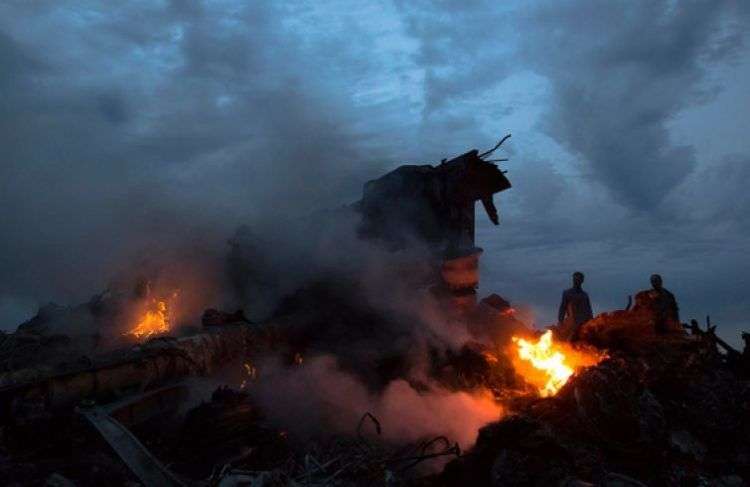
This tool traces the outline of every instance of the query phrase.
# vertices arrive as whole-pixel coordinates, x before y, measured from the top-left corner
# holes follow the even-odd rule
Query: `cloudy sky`
[[[532,303],[541,324],[552,320],[559,296],[573,270],[584,270],[596,312],[624,306],[627,295],[648,286],[648,275],[658,271],[681,302],[684,318],[710,315],[724,335],[737,344],[736,331],[750,328],[750,254],[750,199],[746,186],[750,181],[750,4],[744,1],[432,1],[142,1],[126,2],[10,0],[0,3],[0,326],[10,330],[44,302],[76,303],[102,289],[116,267],[126,266],[134,252],[175,241],[212,244],[225,240],[235,226],[267,214],[298,214],[357,200],[363,182],[403,163],[433,163],[473,148],[489,148],[503,133],[513,133],[506,150],[513,189],[497,197],[503,220],[499,229],[482,222],[477,234],[484,249],[482,293],[498,292],[515,302]]]

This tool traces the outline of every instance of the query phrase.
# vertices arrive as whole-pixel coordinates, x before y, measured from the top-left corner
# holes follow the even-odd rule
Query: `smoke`
[[[434,269],[430,250],[418,242],[400,251],[390,251],[373,242],[360,239],[357,234],[359,215],[349,206],[310,217],[256,228],[245,227],[234,238],[230,261],[241,300],[251,304],[246,307],[249,313],[272,309],[264,325],[278,331],[288,342],[287,356],[302,355],[302,365],[285,365],[279,357],[263,357],[253,362],[260,374],[248,390],[272,423],[303,439],[332,434],[353,435],[362,416],[368,411],[380,420],[383,440],[396,443],[410,442],[443,434],[466,448],[474,444],[479,427],[502,416],[502,409],[488,392],[480,388],[467,393],[450,390],[435,377],[435,360],[441,360],[448,351],[458,352],[464,345],[476,339],[456,316],[427,289]]]
[[[4,150],[0,166],[2,222],[0,230],[0,320],[10,320],[21,312],[17,303],[80,302],[104,288],[124,265],[134,266],[141,255],[196,248],[196,241],[212,255],[226,250],[225,240],[240,223],[270,220],[281,215],[300,215],[353,198],[366,170],[349,164],[377,157],[377,150],[363,156],[356,147],[360,136],[347,128],[352,126],[351,114],[330,69],[314,61],[324,46],[305,46],[297,29],[283,22],[284,14],[271,4],[248,6],[229,11],[212,5],[190,7],[170,2],[166,5],[133,5],[112,11],[92,5],[6,4],[0,7],[0,57],[8,68],[0,72],[0,89],[6,95],[0,110],[0,143]],[[358,53],[336,49],[341,63]],[[204,267],[201,259],[184,263]]]
[[[430,251],[418,242],[400,251],[390,251],[373,242],[360,239],[357,234],[359,216],[349,207],[319,214],[312,218],[259,229],[245,228],[234,238],[233,265],[241,280],[244,299],[262,295],[271,299],[274,310],[266,324],[288,338],[288,356],[302,355],[302,365],[286,365],[277,357],[264,357],[253,362],[260,374],[247,389],[273,424],[302,439],[338,434],[354,435],[361,417],[368,412],[376,416],[382,428],[382,440],[399,444],[442,435],[466,448],[472,446],[481,427],[500,418],[504,410],[482,386],[463,392],[442,383],[434,367],[450,353],[458,353],[465,345],[477,340],[465,323],[428,290],[434,267]]]
[[[283,368],[275,364],[264,363],[260,367],[260,380],[250,388],[271,421],[297,435],[309,437],[324,433],[353,435],[363,414],[370,412],[380,421],[383,440],[398,442],[411,442],[428,437],[443,435],[458,442],[464,449],[474,444],[480,427],[501,417],[503,410],[489,394],[460,392],[452,392],[432,383],[426,392],[424,383],[417,391],[405,378],[391,381],[381,392],[373,393],[356,377],[340,368],[335,357],[324,355],[306,360],[302,367]]]
[[[686,246],[686,241],[714,239],[717,217],[729,230],[722,240],[739,250],[749,234],[741,211],[718,212],[709,221],[692,221],[696,201],[681,197],[692,188],[707,188],[708,204],[741,209],[713,178],[710,187],[699,176],[722,165],[723,157],[747,152],[741,130],[747,96],[747,2],[618,2],[605,6],[585,0],[539,4],[524,2],[395,2],[354,9],[335,1],[245,5],[229,0],[218,2],[136,2],[114,8],[86,2],[1,2],[0,10],[0,82],[0,188],[0,326],[9,330],[45,302],[76,303],[103,289],[119,267],[156,245],[210,239],[218,252],[237,226],[283,215],[303,218],[311,210],[355,200],[362,182],[399,162],[435,161],[472,147],[484,147],[507,128],[514,132],[512,178],[516,189],[503,196],[504,229],[482,238],[488,272],[483,281],[530,301],[551,320],[552,307],[572,268],[590,267],[595,305],[604,309],[615,306],[658,266],[673,276],[692,316],[713,312],[727,331],[740,326],[745,303],[741,295],[747,266],[741,255],[716,256],[717,245]],[[710,263],[692,272],[696,261]],[[722,318],[724,308],[738,310]]]

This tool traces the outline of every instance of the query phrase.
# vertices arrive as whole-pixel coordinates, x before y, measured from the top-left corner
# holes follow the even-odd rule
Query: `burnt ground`
[[[309,479],[312,485],[712,485],[744,485],[750,474],[750,384],[727,365],[725,357],[705,340],[684,336],[642,340],[640,351],[613,351],[608,359],[576,375],[552,398],[516,398],[513,411],[504,419],[481,428],[477,444],[458,458],[450,440],[437,439],[432,445],[388,445],[378,440],[375,421],[367,417],[360,426],[361,436],[321,438],[299,442],[283,430],[264,424],[263,414],[246,393],[228,388],[218,388],[210,399],[182,413],[172,412],[133,427],[134,434],[182,479],[199,479],[202,485],[217,485],[222,473],[265,475],[265,485],[293,485],[291,481]],[[108,446],[83,422],[67,416],[47,416],[4,428],[0,475],[5,485],[67,485],[60,478],[68,479],[75,485],[139,485],[134,477]],[[454,458],[442,473],[425,475],[411,465],[413,459],[441,453]]]
[[[138,419],[121,417],[135,437],[185,485],[418,485],[422,486],[583,485],[745,485],[750,479],[750,394],[745,355],[720,353],[710,333],[687,334],[677,329],[661,336],[654,333],[648,309],[601,315],[583,330],[584,339],[608,350],[609,358],[576,374],[553,398],[537,398],[512,370],[509,362],[480,343],[467,343],[458,349],[433,347],[429,352],[431,377],[450,390],[490,389],[506,408],[505,418],[481,428],[475,447],[463,452],[449,438],[435,437],[408,444],[383,442],[377,417],[367,416],[346,435],[325,432],[304,439],[269,421],[250,393],[239,389],[243,358],[262,350],[279,355],[287,367],[305,366],[296,361],[297,353],[339,352],[343,366],[377,388],[409,367],[403,344],[367,364],[357,363],[356,355],[345,355],[353,343],[367,344],[380,339],[381,331],[399,330],[394,318],[320,285],[291,297],[272,327],[206,327],[208,338],[158,339],[103,362],[66,353],[59,356],[73,361],[72,374],[90,373],[102,364],[137,363],[117,376],[124,388],[108,388],[106,399],[152,391],[176,380],[179,374],[214,376],[218,371],[209,367],[211,361],[224,362],[230,352],[236,355],[232,364],[237,376],[201,401],[186,407],[177,395],[168,395]],[[66,382],[62,388],[53,385],[4,404],[0,442],[0,483],[4,485],[142,485],[124,462],[79,413],[86,400],[55,408],[50,407],[75,386],[91,391],[89,384]],[[473,324],[500,337],[504,328],[518,331],[518,322],[480,313]],[[19,343],[35,340],[33,350],[54,350],[62,341],[25,337]],[[232,337],[230,346],[216,337],[229,332],[253,344],[248,348]],[[122,379],[153,369],[146,383]],[[281,331],[287,322],[302,327],[291,338]],[[7,384],[2,387],[3,400],[16,392]],[[362,324],[353,337],[346,323]],[[430,467],[450,461],[440,473]],[[219,347],[216,353],[203,352],[208,345]],[[16,354],[23,364],[34,359]],[[44,367],[56,367],[47,355]]]
[[[448,465],[444,472],[422,485],[744,485],[750,478],[750,384],[727,366],[725,359],[712,344],[697,338],[676,336],[640,340],[639,351],[613,352],[609,359],[574,376],[555,397],[531,401],[501,421],[483,427],[473,451]]]

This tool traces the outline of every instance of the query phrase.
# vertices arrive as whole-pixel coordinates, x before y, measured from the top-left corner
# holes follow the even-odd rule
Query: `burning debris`
[[[473,450],[447,468],[433,485],[582,485],[657,485],[743,485],[748,473],[748,390],[747,383],[728,369],[721,356],[703,342],[684,337],[645,342],[639,352],[612,351],[609,358],[575,375],[553,396],[525,404],[504,420],[483,428]]]
[[[134,328],[129,333],[139,338],[149,337],[153,335],[163,334],[169,332],[170,328],[170,324],[169,311],[166,302],[154,299],[149,303],[149,307]]]
[[[577,369],[595,365],[606,357],[604,353],[594,350],[586,351],[554,342],[552,331],[548,329],[536,342],[513,336],[512,341],[517,345],[517,358],[521,361],[530,364],[533,370],[524,364],[514,360],[514,365],[517,371],[521,372],[526,381],[537,386],[540,397],[549,397],[555,395],[568,381]]]
[[[158,296],[154,289],[150,280],[139,280],[135,292],[140,301],[135,310],[140,310],[140,313],[136,315],[136,325],[125,333],[140,339],[148,338],[153,336],[165,334],[169,332],[174,320],[175,314],[174,310],[179,293],[179,291],[173,291],[166,296]]]
[[[474,150],[434,166],[403,166],[365,185],[362,200],[345,210],[356,222],[354,262],[342,268],[325,264],[283,295],[267,318],[251,322],[236,300],[230,313],[211,306],[191,315],[180,291],[186,280],[141,278],[120,283],[78,307],[47,306],[12,334],[0,336],[0,411],[0,478],[4,483],[102,485],[544,485],[738,484],[750,478],[748,351],[738,352],[719,339],[710,325],[704,332],[695,322],[685,331],[665,289],[637,293],[633,308],[576,320],[573,326],[534,331],[510,302],[495,293],[477,302],[481,249],[474,244],[474,206],[479,200],[492,223],[500,222],[492,195],[510,188],[510,182],[489,157],[509,136],[487,152]],[[265,257],[246,228],[231,240],[229,279],[240,297],[257,288],[273,295],[287,288],[275,264],[286,256]],[[305,266],[315,266],[314,253],[295,256]]]
[[[567,364],[565,355],[561,351],[553,349],[552,342],[552,335],[551,331],[547,331],[540,338],[537,343],[533,343],[521,338],[513,337],[513,342],[517,344],[518,348],[518,356],[521,360],[529,362],[533,367],[544,374],[546,380],[543,385],[539,388],[539,392],[542,397],[547,397],[555,394],[568,380],[573,375],[574,369]]]

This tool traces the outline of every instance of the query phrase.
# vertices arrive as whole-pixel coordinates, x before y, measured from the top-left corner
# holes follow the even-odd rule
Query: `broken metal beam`
[[[130,394],[137,394],[175,382],[185,377],[207,375],[231,361],[246,354],[254,339],[253,328],[247,324],[216,327],[203,333],[187,337],[172,339],[157,339],[79,370],[53,375],[45,370],[26,369],[5,374],[0,383],[0,418],[10,419],[15,412],[24,409],[24,405],[34,405],[36,410],[52,411],[71,410],[85,398],[100,403],[108,403]]]
[[[95,406],[93,407],[79,409],[80,414],[88,420],[141,482],[147,486],[181,486],[185,485],[178,478],[156,459],[140,441],[125,427],[101,408]]]

